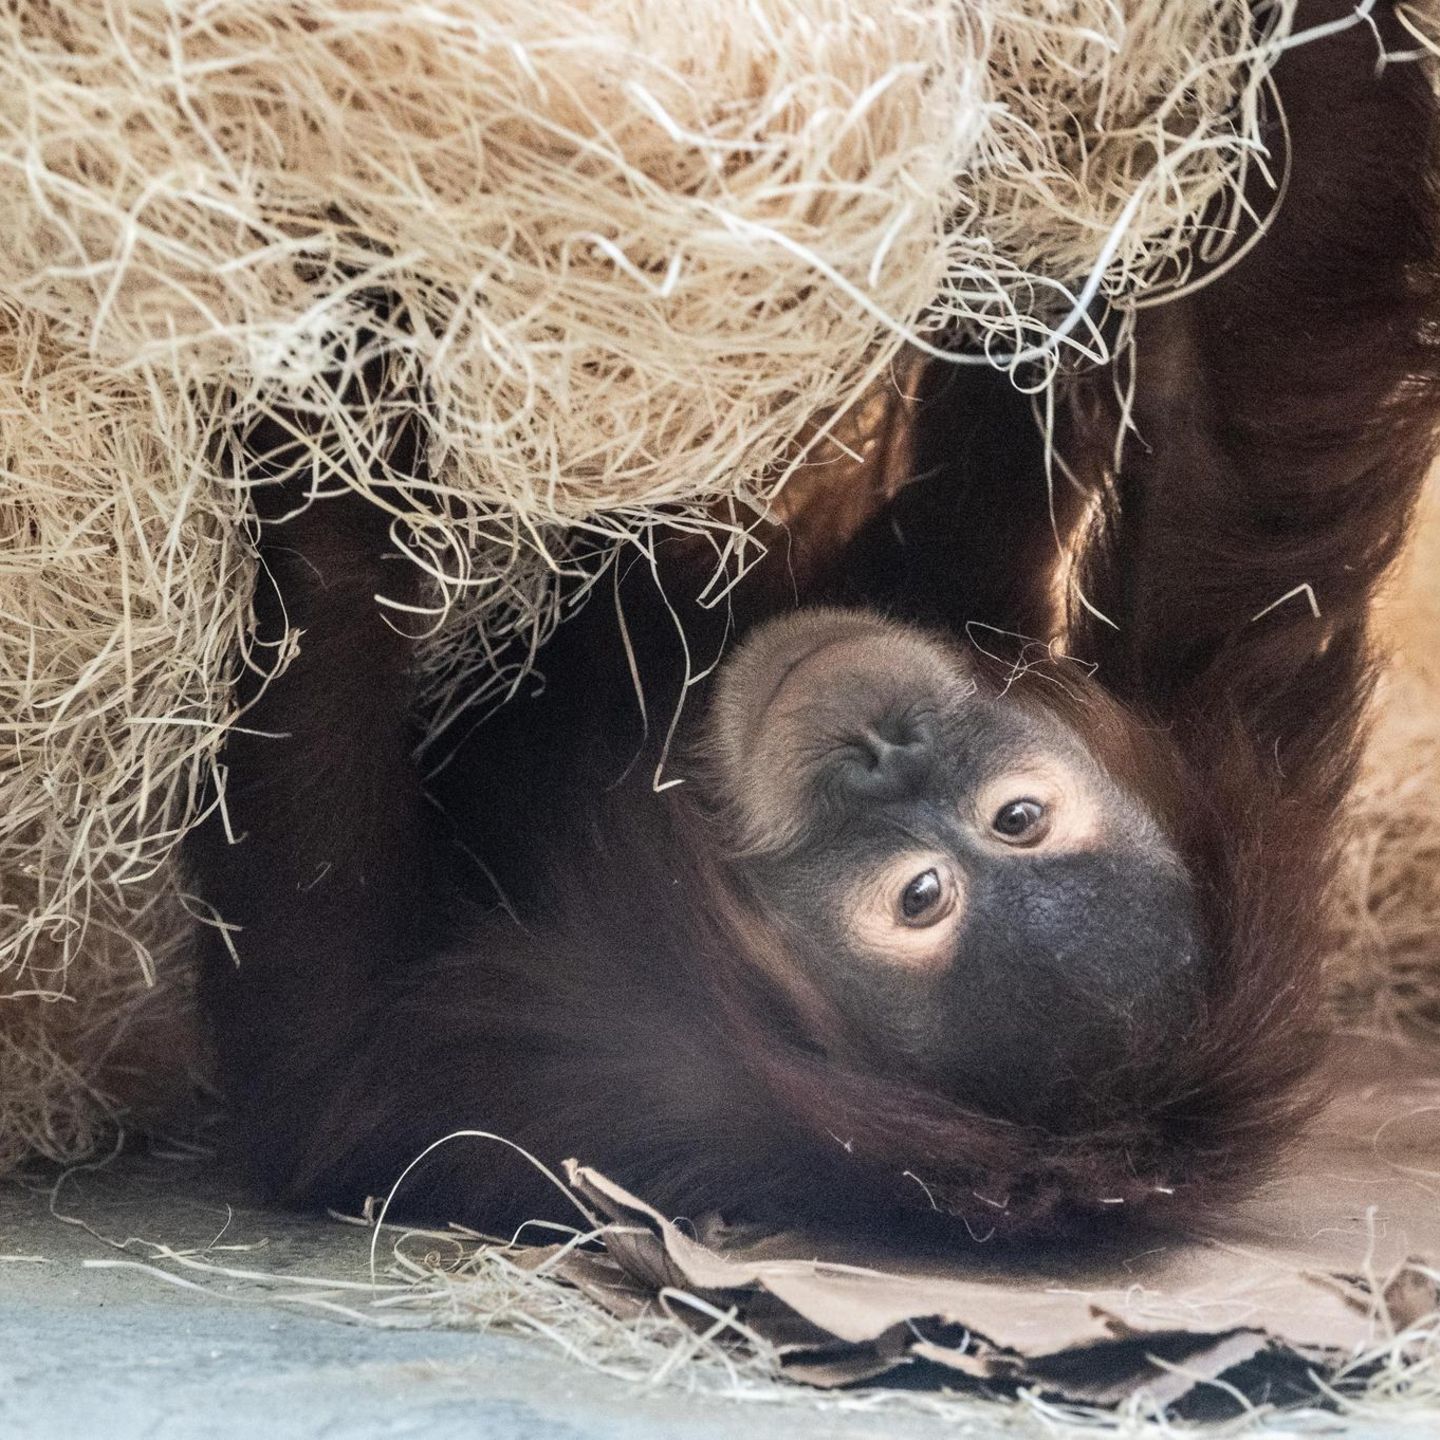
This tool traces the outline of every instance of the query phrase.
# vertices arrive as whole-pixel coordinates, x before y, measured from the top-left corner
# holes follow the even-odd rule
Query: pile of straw
[[[15,1063],[0,1049],[0,1166],[29,1145],[59,1156],[87,1148],[97,1107],[93,1053],[122,991],[145,985],[193,924],[174,872],[176,841],[195,820],[232,705],[229,683],[245,637],[253,558],[245,497],[217,471],[216,449],[239,418],[276,405],[328,414],[330,439],[353,461],[390,417],[342,408],[332,388],[337,359],[378,351],[424,421],[444,523],[412,517],[445,581],[430,658],[433,674],[474,687],[506,681],[483,670],[500,641],[539,638],[554,620],[557,579],[646,528],[659,505],[689,524],[741,528],[886,373],[902,342],[923,350],[954,327],[996,363],[1104,349],[1090,318],[1098,299],[1123,302],[1185,282],[1184,253],[1215,248],[1197,218],[1239,205],[1270,65],[1291,24],[1292,0],[1261,6],[1261,34],[1246,0],[693,0],[551,0],[519,6],[495,0],[245,0],[179,7],[170,0],[25,0],[0,10],[0,984]],[[481,661],[456,670],[462,641]]]

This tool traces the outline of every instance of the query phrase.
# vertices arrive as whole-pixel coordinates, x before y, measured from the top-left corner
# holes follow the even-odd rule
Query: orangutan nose
[[[902,799],[922,791],[930,774],[933,758],[933,744],[929,728],[906,721],[877,724],[852,741],[845,755],[841,771],[842,782],[856,797],[874,801]]]

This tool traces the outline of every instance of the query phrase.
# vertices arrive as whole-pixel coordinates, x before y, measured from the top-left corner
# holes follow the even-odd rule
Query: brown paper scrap
[[[721,1225],[678,1225],[597,1172],[573,1163],[566,1169],[577,1192],[608,1218],[603,1255],[572,1250],[556,1271],[618,1316],[637,1315],[662,1295],[689,1294],[725,1311],[776,1348],[790,1376],[820,1387],[906,1383],[965,1389],[1033,1385],[1065,1401],[1117,1405],[1142,1389],[1159,1406],[1178,1402],[1205,1383],[1243,1375],[1263,1396],[1303,1387],[1310,1372],[1327,1375],[1437,1308],[1440,1248],[1440,1076],[1367,1057],[1364,1069],[1342,1054],[1334,1067],[1335,1099],[1276,1180],[1255,1200],[1181,1238],[1136,1229],[1082,1253],[1017,1256],[979,1247],[941,1258],[792,1234],[730,1237]]]

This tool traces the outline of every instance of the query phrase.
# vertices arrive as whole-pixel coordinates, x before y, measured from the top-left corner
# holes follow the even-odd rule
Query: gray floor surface
[[[352,1440],[408,1436],[444,1440],[758,1440],[772,1436],[811,1440],[928,1440],[941,1436],[1039,1436],[1048,1432],[1033,1419],[1001,1406],[944,1419],[891,1407],[860,1414],[833,1406],[755,1404],[618,1381],[586,1369],[541,1340],[452,1329],[384,1330],[278,1304],[241,1281],[199,1273],[202,1292],[180,1289],[123,1262],[152,1260],[154,1241],[202,1256],[211,1263],[284,1275],[365,1278],[368,1232],[321,1218],[294,1217],[245,1206],[243,1189],[202,1164],[125,1159],[94,1172],[72,1173],[56,1191],[53,1176],[0,1187],[0,1440]],[[1347,1440],[1434,1435],[1431,1424],[1409,1428],[1358,1426],[1345,1430]],[[1335,1433],[1343,1427],[1327,1416],[1302,1433]]]
[[[261,1301],[245,1285],[203,1274],[204,1294],[175,1288],[152,1274],[112,1263],[154,1256],[146,1241],[199,1251],[224,1228],[221,1246],[265,1240],[262,1250],[206,1250],[211,1262],[279,1273],[360,1279],[366,1275],[367,1233],[330,1221],[226,1206],[244,1193],[198,1165],[120,1161],[100,1172],[73,1174],[52,1198],[50,1177],[25,1185],[0,1185],[0,1440],[356,1440],[408,1436],[442,1440],[714,1440],[773,1435],[859,1440],[957,1434],[956,1426],[909,1414],[858,1415],[691,1396],[670,1386],[642,1387],[588,1371],[543,1341],[458,1330],[383,1330]],[[1015,1432],[997,1416],[996,1434]]]

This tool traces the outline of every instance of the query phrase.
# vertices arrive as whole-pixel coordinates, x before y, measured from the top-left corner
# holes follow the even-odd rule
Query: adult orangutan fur
[[[1432,451],[1437,395],[1436,102],[1420,68],[1375,64],[1375,37],[1362,25],[1295,49],[1276,72],[1292,147],[1288,191],[1263,241],[1211,285],[1140,317],[1133,423],[1115,469],[1115,377],[1095,374],[1065,389],[1059,448],[1069,467],[1050,491],[1028,405],[1002,376],[935,365],[925,374],[910,434],[915,478],[814,576],[799,601],[849,606],[763,621],[781,587],[740,594],[734,620],[753,637],[720,667],[668,765],[687,785],[655,794],[649,774],[684,668],[667,612],[640,569],[619,584],[627,631],[597,599],[541,657],[549,687],[481,725],[426,788],[412,757],[411,644],[372,597],[415,603],[419,572],[396,554],[381,511],[351,497],[298,505],[283,432],[251,432],[233,457],[265,517],[256,619],[264,638],[300,627],[300,655],[260,697],[228,745],[230,844],[213,824],[190,850],[200,890],[236,931],[207,940],[203,982],[224,1078],[257,1169],[275,1189],[304,1202],[357,1203],[451,1130],[494,1131],[550,1163],[579,1155],[669,1212],[828,1224],[956,1223],[976,1236],[1044,1232],[1116,1210],[1179,1219],[1252,1185],[1306,1111],[1337,813],[1351,780],[1371,677],[1367,605],[1403,537]],[[1014,726],[1090,795],[1099,839],[1061,848],[1056,869],[994,850],[1004,828],[956,838],[956,793],[971,794]],[[940,858],[901,890],[905,911],[957,886],[954,945],[924,949],[920,978],[825,930],[859,868],[881,864],[886,825]],[[494,1228],[555,1211],[559,1201],[532,1169],[491,1143],[460,1139],[436,1150],[406,1183],[411,1207]],[[841,656],[775,710],[805,625]],[[884,784],[874,797],[816,739],[829,722]],[[896,698],[922,695],[930,730],[886,731]],[[682,602],[697,669],[724,637]],[[652,718],[643,740],[629,670],[634,658]],[[737,741],[748,707],[772,739]],[[1068,660],[1014,639],[1062,637]],[[404,431],[394,443],[423,466],[423,438]],[[894,751],[925,763],[900,784]],[[1315,3],[1300,18],[1320,22],[1345,7]],[[1060,964],[1072,937],[1084,984]],[[688,575],[682,546],[667,587]],[[758,666],[775,686],[757,702]]]

